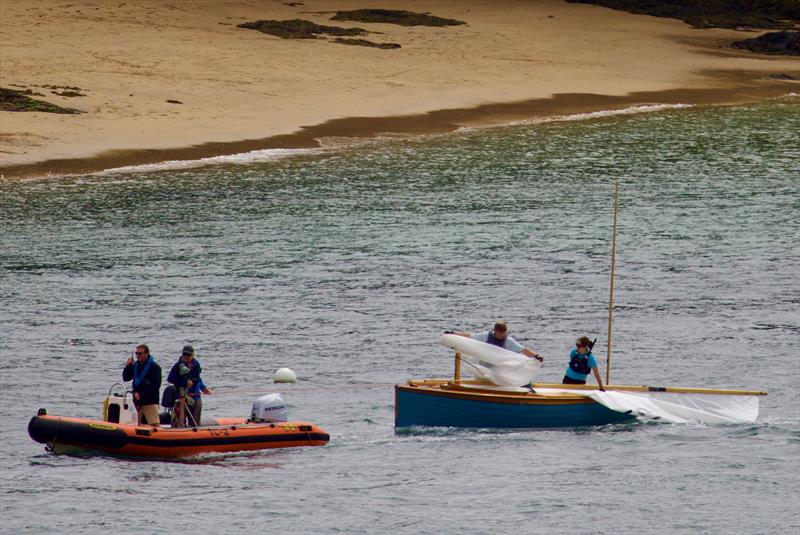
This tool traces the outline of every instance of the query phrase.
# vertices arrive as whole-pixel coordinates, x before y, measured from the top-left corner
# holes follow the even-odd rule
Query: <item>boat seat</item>
[[[171,384],[164,388],[161,399],[161,406],[165,408],[170,409],[174,408],[177,396],[175,387]]]
[[[173,415],[173,411],[176,401],[176,388],[171,384],[163,389],[161,400],[161,405],[164,409],[159,415],[159,420],[162,425],[168,425],[172,423]]]

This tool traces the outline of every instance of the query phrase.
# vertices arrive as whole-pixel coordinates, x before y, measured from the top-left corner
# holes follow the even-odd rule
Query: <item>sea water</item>
[[[22,182],[0,182],[0,423],[0,532],[14,533],[797,533],[800,525],[800,104],[794,97],[745,106],[654,109],[410,138],[389,138],[298,153],[273,153]],[[612,383],[768,390],[757,423],[738,425],[638,423],[595,428],[514,431],[426,429],[395,433],[392,384],[409,379],[452,375],[453,357],[436,342],[443,329],[484,330],[501,317],[509,322],[511,335],[546,356],[540,381],[560,381],[576,336],[597,337],[596,353],[606,371],[613,189],[620,184],[611,364]],[[165,376],[185,342],[194,344],[213,394],[203,401],[206,416],[247,416],[256,396],[282,391],[292,419],[312,421],[331,433],[328,446],[205,456],[178,462],[53,455],[27,437],[26,424],[41,406],[56,415],[99,418],[103,398],[137,343],[148,343]],[[271,376],[281,366],[296,370],[296,385],[274,385]]]

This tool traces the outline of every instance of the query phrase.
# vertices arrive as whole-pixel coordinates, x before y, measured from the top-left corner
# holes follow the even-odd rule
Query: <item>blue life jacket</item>
[[[488,334],[487,341],[488,344],[491,344],[499,347],[504,348],[507,337],[502,339],[497,339],[494,335],[494,331],[490,331]]]
[[[574,372],[585,375],[588,375],[590,372],[589,362],[588,358],[591,353],[587,353],[586,355],[582,355],[576,352],[570,359],[569,366]]]
[[[142,386],[143,384],[147,384],[146,377],[154,361],[152,355],[148,355],[148,358],[145,362],[144,366],[141,366],[141,364],[138,360],[134,362],[133,367],[133,386]]]

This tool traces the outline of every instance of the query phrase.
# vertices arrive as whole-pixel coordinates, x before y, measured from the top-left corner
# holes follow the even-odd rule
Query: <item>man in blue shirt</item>
[[[562,384],[586,384],[586,379],[589,373],[593,373],[599,386],[599,390],[605,391],[598,369],[597,363],[595,357],[591,354],[592,344],[587,337],[583,336],[576,341],[576,348],[571,350],[570,354],[570,358]]]
[[[501,320],[496,322],[492,331],[476,333],[462,332],[455,332],[454,334],[497,346],[517,353],[523,354],[531,358],[535,358],[541,362],[544,360],[540,355],[531,349],[522,345],[513,338],[508,335],[508,330],[506,322]]]

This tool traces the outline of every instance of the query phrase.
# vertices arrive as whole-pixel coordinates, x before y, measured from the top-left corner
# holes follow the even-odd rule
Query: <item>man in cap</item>
[[[190,345],[185,345],[178,360],[173,366],[168,376],[168,382],[175,386],[177,393],[177,399],[174,414],[174,426],[183,427],[188,423],[192,428],[201,424],[202,402],[201,392],[209,395],[213,392],[205,386],[200,375],[202,371],[200,363],[195,357],[194,348]]]

